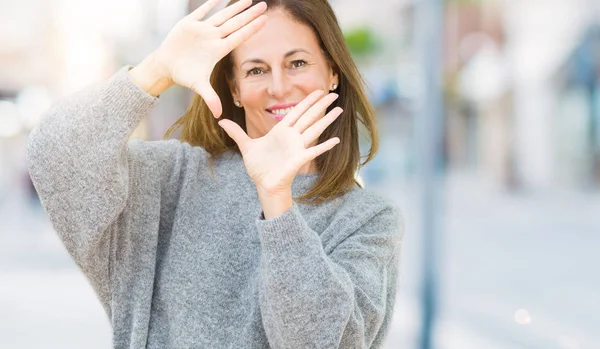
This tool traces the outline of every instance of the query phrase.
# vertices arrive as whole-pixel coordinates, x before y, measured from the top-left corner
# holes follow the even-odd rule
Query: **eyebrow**
[[[288,57],[300,52],[303,52],[310,55],[310,52],[307,51],[303,49],[295,49],[288,51],[284,56],[284,58],[288,58]],[[265,64],[265,63],[262,59],[256,58],[252,58],[254,59],[248,59],[244,61],[240,64],[240,66],[244,65],[246,63],[250,63]]]

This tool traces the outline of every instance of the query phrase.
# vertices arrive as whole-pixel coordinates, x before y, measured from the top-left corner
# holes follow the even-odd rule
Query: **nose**
[[[291,85],[288,77],[282,69],[273,69],[271,74],[272,78],[268,87],[268,93],[272,96],[277,99],[283,99],[287,94],[290,90]]]

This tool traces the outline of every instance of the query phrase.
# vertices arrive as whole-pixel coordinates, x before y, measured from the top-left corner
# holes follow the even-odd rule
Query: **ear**
[[[330,89],[334,84],[338,86],[339,86],[339,75],[336,70],[332,68],[331,71],[330,81],[329,83]]]

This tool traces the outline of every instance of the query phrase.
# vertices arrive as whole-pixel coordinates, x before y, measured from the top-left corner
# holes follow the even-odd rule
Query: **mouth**
[[[277,105],[267,109],[266,110],[273,118],[279,121],[281,121],[288,113],[292,111],[297,103],[292,103],[294,104],[278,105]]]

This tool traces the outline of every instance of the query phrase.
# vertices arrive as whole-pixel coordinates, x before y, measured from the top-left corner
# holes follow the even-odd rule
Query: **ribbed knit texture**
[[[255,186],[247,175],[241,156],[228,152],[214,162],[214,175],[209,166],[207,153],[201,148],[177,141],[127,141],[132,131],[159,101],[134,85],[125,67],[106,82],[55,104],[31,134],[28,145],[29,170],[44,207],[67,250],[91,283],[111,322],[115,348],[380,348],[388,330],[395,300],[399,252],[403,224],[398,209],[381,197],[367,190],[357,188],[343,196],[320,205],[305,205],[294,202],[292,209],[276,218],[264,221]],[[317,174],[298,174],[292,186],[294,197],[305,193],[316,180]]]

